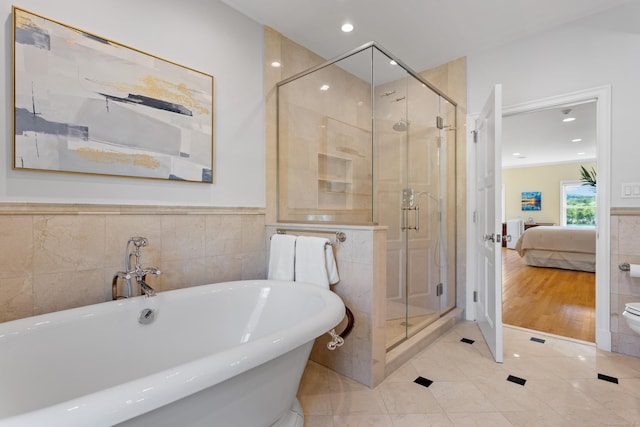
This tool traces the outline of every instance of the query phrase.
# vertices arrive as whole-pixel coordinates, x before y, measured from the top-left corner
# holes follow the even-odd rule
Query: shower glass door
[[[447,292],[447,277],[448,273],[446,236],[447,230],[447,147],[445,123],[449,120],[448,109],[441,106],[445,101],[435,92],[397,65],[395,75],[380,82],[376,82],[373,102],[375,107],[374,149],[376,162],[374,168],[375,208],[377,223],[387,226],[387,308],[386,347],[390,349],[418,332],[437,319],[449,304],[443,302],[443,292]],[[389,67],[389,58],[381,54],[375,69],[380,69],[384,63]]]
[[[409,197],[403,197],[403,213],[406,218],[404,234],[406,257],[405,301],[406,306],[405,337],[410,337],[440,317],[440,296],[442,284],[442,252],[443,239],[441,215],[441,187],[442,183],[439,158],[441,139],[438,124],[440,97],[417,80],[408,77],[407,115],[410,121],[405,136],[407,149],[406,164],[406,186],[404,192]]]

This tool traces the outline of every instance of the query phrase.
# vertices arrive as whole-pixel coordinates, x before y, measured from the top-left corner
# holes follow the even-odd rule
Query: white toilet
[[[626,320],[627,323],[632,330],[640,335],[640,302],[629,303],[625,304],[625,311],[623,312],[623,316]]]

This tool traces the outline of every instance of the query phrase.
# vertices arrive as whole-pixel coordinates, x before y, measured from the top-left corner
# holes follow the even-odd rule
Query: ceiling
[[[220,0],[224,3],[264,25],[271,27],[284,35],[327,59],[333,58],[371,41],[386,49],[415,71],[425,70],[477,51],[550,29],[631,1],[626,0],[399,0],[270,0]],[[557,163],[595,158],[595,104],[572,107],[577,120],[567,125],[557,118],[563,113],[557,109],[508,117],[503,120],[503,166],[514,167],[547,163]],[[351,22],[355,28],[351,33],[344,33],[339,29],[344,22]],[[583,138],[581,143],[570,142],[577,138]]]
[[[502,128],[502,168],[509,168],[559,163],[568,163],[582,160],[587,161],[593,161],[596,157],[596,102],[591,102],[567,107],[560,107],[503,117]],[[563,122],[567,117],[576,119],[569,122]]]
[[[416,71],[421,71],[469,54],[475,51],[549,29],[586,16],[617,6],[628,0],[397,0],[220,0],[224,3],[262,24],[272,27],[284,35],[325,58],[330,59],[373,40]],[[341,25],[348,21],[356,28],[350,33],[340,32]]]

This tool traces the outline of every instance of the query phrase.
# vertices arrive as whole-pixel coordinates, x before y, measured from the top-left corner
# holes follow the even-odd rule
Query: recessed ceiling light
[[[522,153],[516,152],[515,152],[511,155],[516,156],[518,156]]]
[[[390,60],[389,64],[390,63],[392,65],[397,65],[397,62],[394,60]]]
[[[580,142],[583,140],[580,138],[575,138],[577,139],[572,139],[571,142]]]
[[[585,155],[585,152],[578,152],[577,155]]]
[[[574,117],[568,117],[566,118],[561,121],[566,122],[571,122],[577,119]]]
[[[275,68],[279,68],[281,65],[282,64],[278,61],[273,61],[271,64],[271,66]]]
[[[322,91],[328,91],[330,87],[329,85],[325,84],[320,87],[321,92]]]
[[[344,23],[341,27],[341,30],[346,33],[352,32],[354,28],[354,26],[350,23],[346,22],[348,23]]]

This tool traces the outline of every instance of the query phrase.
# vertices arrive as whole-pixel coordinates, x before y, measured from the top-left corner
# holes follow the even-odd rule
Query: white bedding
[[[523,233],[516,245],[516,249],[523,258],[526,264],[532,266],[557,268],[591,272],[595,272],[595,257],[596,237],[595,228],[589,227],[573,227],[539,226],[530,228]]]

